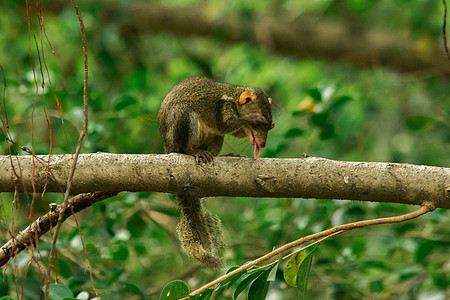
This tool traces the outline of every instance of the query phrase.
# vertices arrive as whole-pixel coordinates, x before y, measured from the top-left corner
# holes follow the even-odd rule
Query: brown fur
[[[268,131],[274,126],[271,113],[271,100],[258,88],[235,85],[216,81],[203,77],[189,77],[173,87],[162,102],[158,117],[160,132],[166,153],[176,152],[195,156],[198,162],[209,162],[220,153],[225,134],[230,134],[236,137],[248,137],[255,148],[255,155],[259,155],[259,149],[265,146]],[[221,224],[219,218],[204,211],[201,199],[192,195],[178,195],[178,204],[181,209],[181,217],[177,230],[182,244],[192,258],[210,268],[218,268],[224,263],[218,254],[224,246],[221,231]]]

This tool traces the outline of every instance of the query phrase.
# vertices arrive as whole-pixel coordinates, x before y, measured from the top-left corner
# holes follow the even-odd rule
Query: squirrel
[[[260,149],[265,147],[268,131],[274,127],[271,110],[272,99],[267,97],[265,93],[258,88],[230,84],[199,76],[193,76],[185,79],[173,87],[166,96],[161,105],[158,116],[159,129],[163,142],[165,153],[175,152],[194,156],[198,164],[211,162],[221,151],[225,134],[230,134],[239,138],[247,137],[253,146],[255,159],[259,156]],[[186,249],[191,258],[212,269],[219,269],[224,261],[219,256],[219,252],[225,247],[222,238],[221,223],[219,218],[204,211],[201,199],[193,195],[177,194],[177,201],[181,211],[181,217],[177,230],[182,246]]]

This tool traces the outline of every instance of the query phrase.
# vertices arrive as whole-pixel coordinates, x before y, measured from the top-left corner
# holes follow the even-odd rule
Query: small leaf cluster
[[[276,280],[277,272],[282,260],[280,255],[278,260],[266,266],[260,267],[256,266],[239,272],[221,282],[215,289],[211,288],[191,297],[188,285],[183,280],[175,280],[170,282],[165,286],[160,295],[160,300],[174,300],[186,298],[198,300],[210,300],[215,290],[227,290],[235,287],[233,294],[232,299],[236,300],[241,293],[248,289],[247,299],[252,300],[262,300],[266,299],[270,284]],[[296,252],[291,255],[285,266],[283,273],[286,283],[297,288],[302,296],[306,296],[308,277],[311,269],[313,254],[318,245],[316,245],[305,255],[305,249]],[[238,269],[240,267],[232,267],[227,272],[227,274]]]

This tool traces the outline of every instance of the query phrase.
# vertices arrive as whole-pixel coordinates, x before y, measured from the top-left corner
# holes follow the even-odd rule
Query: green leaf
[[[142,297],[143,300],[145,297],[144,293],[142,292],[138,286],[133,283],[129,282],[124,282],[120,289],[121,292],[126,292],[124,293],[138,295]]]
[[[320,136],[323,139],[327,139],[335,137],[336,134],[335,133],[334,125],[332,124],[327,124],[329,123],[322,125]]]
[[[52,300],[61,300],[67,298],[73,298],[74,296],[71,290],[66,286],[62,284],[50,284],[49,287],[49,298]],[[46,285],[42,287],[42,292],[45,293],[46,289]]]
[[[270,270],[270,272],[267,280],[270,281],[275,281],[278,268],[280,261],[278,261]]]
[[[409,279],[420,274],[421,270],[422,270],[420,266],[418,265],[407,265],[407,266],[399,268],[397,272],[397,276],[398,276],[400,280],[404,281]]]
[[[214,289],[207,289],[207,290],[193,297],[192,300],[207,300],[211,299],[212,294],[214,291]]]
[[[299,110],[295,110],[291,112],[292,116],[294,116],[298,117],[310,114],[310,112],[309,111]]]
[[[3,275],[1,279],[0,280],[0,295],[7,295],[9,291],[8,279],[8,275],[7,277],[6,273],[3,273]],[[0,299],[4,299],[2,298],[4,297],[0,298]]]
[[[433,241],[424,241],[420,243],[419,243],[418,247],[415,253],[415,258],[417,262],[422,263],[423,263],[429,254],[435,249],[436,243]]]
[[[291,138],[295,137],[300,136],[303,134],[303,130],[302,130],[298,128],[292,128],[288,130],[285,135],[286,138]]]
[[[112,257],[114,261],[119,262],[124,262],[128,259],[129,255],[129,252],[128,247],[122,244],[114,244],[116,245],[112,245],[111,250]]]
[[[383,281],[381,280],[376,280],[369,283],[369,287],[371,291],[377,294],[379,294],[384,290],[383,285]]]
[[[66,261],[62,259],[58,259],[58,267],[59,273],[62,277],[67,278],[71,278],[72,276],[71,268],[70,267]]]
[[[219,287],[221,287],[230,288],[242,275],[246,274],[246,270],[244,270],[234,275],[220,283]],[[239,267],[232,267],[225,273],[227,274],[237,269]]]
[[[163,288],[163,289],[160,295],[160,300],[174,300],[189,296],[189,288],[187,284],[184,281],[180,280],[175,280],[170,282]]]
[[[129,106],[132,105],[136,105],[137,103],[137,99],[134,97],[129,95],[125,95],[114,105],[114,109],[115,111],[119,111],[123,110]]]
[[[316,126],[321,127],[325,126],[327,124],[328,114],[324,112],[320,113],[316,113],[311,116],[311,120],[312,124]]]
[[[138,67],[126,77],[125,82],[126,90],[133,89],[137,89],[141,90],[146,87],[147,83],[147,74],[146,70],[142,67]]]
[[[3,296],[5,297],[1,297],[0,300],[14,300],[14,298],[7,296]]]
[[[353,100],[351,97],[347,96],[341,96],[333,101],[329,109],[331,112],[331,110],[335,110],[337,109],[347,102]]]
[[[128,219],[127,224],[127,229],[133,237],[142,237],[144,234],[147,228],[147,224],[141,215],[142,214],[137,213],[135,214],[134,214]]]
[[[434,271],[432,275],[431,273],[431,277],[432,279],[434,284],[444,290],[448,290],[448,286],[450,281],[449,275],[447,275],[447,273],[442,272],[438,272],[434,273]]]
[[[287,284],[292,286],[296,286],[296,283],[298,271],[301,264],[303,260],[305,255],[305,251],[303,250],[294,254],[288,261],[284,269],[283,275],[285,280]]]
[[[314,88],[309,90],[308,89],[308,93],[315,101],[320,102],[322,101],[322,96],[321,92],[318,88]]]
[[[147,247],[143,244],[145,243],[136,243],[134,246],[134,250],[138,256],[144,256],[148,257],[149,253],[148,255]]]
[[[413,131],[418,131],[423,129],[429,125],[435,123],[436,121],[435,119],[429,116],[425,115],[412,115],[406,118],[406,127]]]
[[[89,293],[86,291],[82,291],[79,293],[78,294],[75,299],[80,300],[88,300],[89,298]]]
[[[42,296],[42,285],[37,280],[33,278],[28,278],[25,282],[24,286],[22,287],[24,295],[26,295],[28,299],[40,299]]]
[[[306,255],[302,262],[298,271],[296,281],[296,285],[302,296],[306,296],[307,285],[307,281],[309,276],[309,272],[310,272],[313,255],[314,252],[317,247],[317,245],[315,245],[313,249]]]
[[[271,282],[267,281],[270,271],[270,268],[269,270],[265,270],[252,284],[250,287],[248,295],[248,300],[264,300],[267,294],[268,288],[270,283]]]
[[[244,279],[242,280],[236,289],[232,298],[236,300],[240,293],[252,282],[264,272],[264,270],[259,270],[249,275]]]

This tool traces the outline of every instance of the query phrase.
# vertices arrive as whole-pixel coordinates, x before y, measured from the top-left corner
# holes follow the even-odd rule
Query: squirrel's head
[[[260,89],[254,88],[249,88],[240,94],[238,104],[237,106],[238,112],[241,116],[254,114],[258,114],[263,116],[265,120],[260,120],[257,125],[243,127],[243,130],[248,138],[254,149],[254,156],[256,159],[259,155],[260,149],[265,147],[267,138],[268,131],[272,129],[275,125],[274,121],[272,119],[272,110],[271,112],[272,99],[267,97]]]

